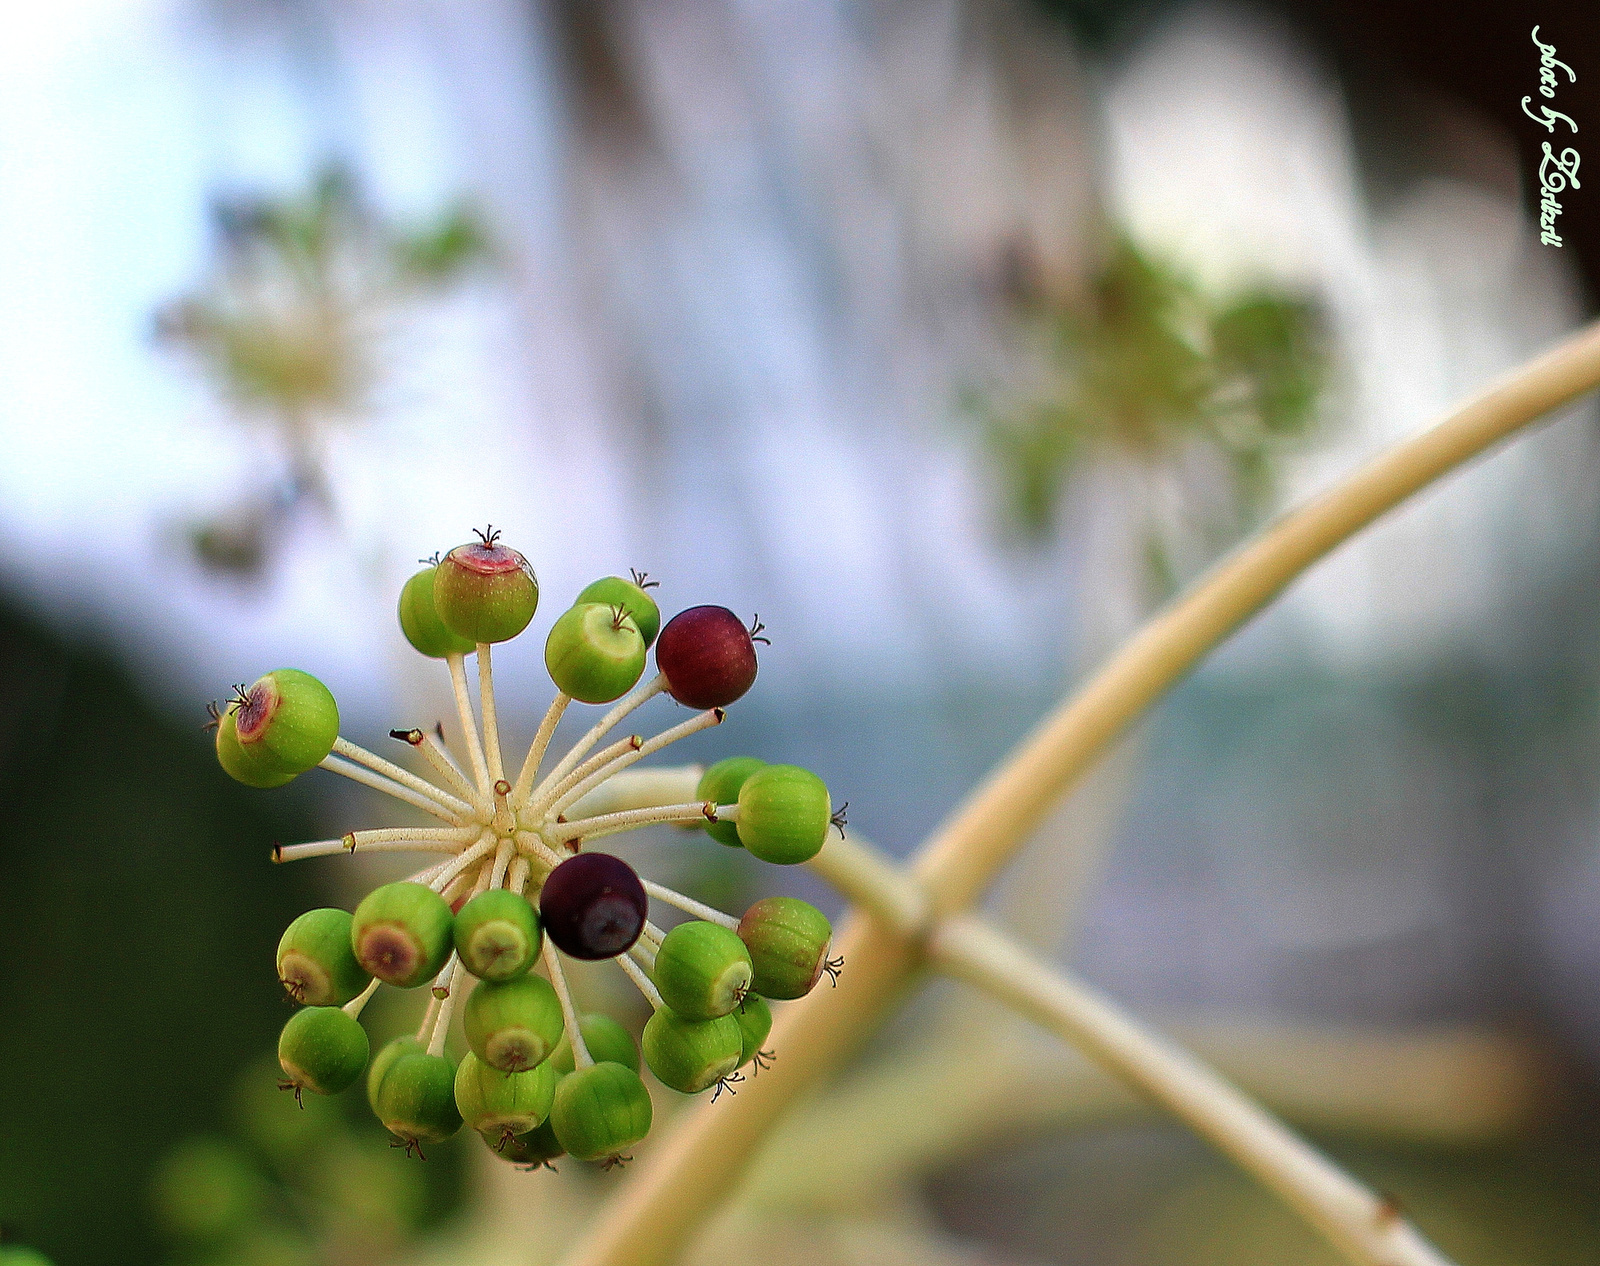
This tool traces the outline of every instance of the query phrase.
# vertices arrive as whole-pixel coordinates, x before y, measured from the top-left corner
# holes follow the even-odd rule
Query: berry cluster
[[[390,731],[426,759],[438,781],[426,779],[339,737],[338,705],[320,681],[294,669],[269,673],[214,710],[218,759],[230,775],[254,787],[278,787],[315,766],[341,773],[431,814],[444,826],[354,831],[341,839],[277,847],[274,861],[346,852],[413,851],[445,854],[435,865],[370,892],[352,913],[335,907],[308,911],[289,925],[277,950],[278,977],[301,1008],[285,1025],[278,1047],[287,1090],[338,1094],[362,1075],[374,1113],[410,1153],[470,1125],[508,1161],[536,1166],[562,1155],[612,1164],[649,1132],[652,1113],[639,1058],[664,1085],[688,1094],[728,1085],[772,1057],[761,1049],[773,1021],[766,999],[798,999],[841,965],[829,956],[831,926],[814,906],[785,896],[758,901],[739,920],[640,876],[623,859],[584,848],[604,836],[660,822],[702,827],[718,841],[780,865],[806,861],[842,821],[822,780],[804,769],[737,756],[706,769],[692,803],[661,804],[645,793],[621,809],[601,784],[674,741],[715,724],[755,681],[759,630],[720,606],[694,606],[663,625],[645,577],[602,579],[584,589],[547,636],[544,662],[558,690],[514,781],[504,775],[492,681],[491,646],[521,634],[534,615],[540,593],[532,568],[490,530],[412,576],[399,597],[399,622],[413,648],[449,664],[468,758],[463,767],[435,732]],[[616,962],[654,1007],[640,1042],[608,1016],[575,1012],[561,957]],[[432,999],[417,1035],[394,1039],[373,1057],[359,1015],[380,982],[407,990],[432,983]],[[649,739],[636,734],[594,750],[619,721],[662,692],[699,714]],[[548,772],[540,773],[556,724],[572,701],[614,705]],[[457,1065],[444,1052],[453,1009],[465,992],[461,1018],[468,1050]],[[695,917],[663,933],[647,917],[651,896]],[[475,717],[464,665],[469,652],[477,657],[480,707]],[[652,644],[658,673],[639,685]]]

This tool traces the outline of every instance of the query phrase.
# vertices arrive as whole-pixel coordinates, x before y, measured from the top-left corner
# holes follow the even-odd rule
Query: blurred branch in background
[[[401,226],[384,219],[368,204],[352,174],[341,166],[325,167],[308,192],[295,198],[222,198],[213,203],[214,269],[197,290],[172,301],[155,315],[157,339],[194,362],[237,417],[269,428],[282,454],[282,472],[263,476],[259,487],[239,490],[233,512],[190,529],[195,554],[206,568],[250,579],[262,570],[289,520],[305,511],[337,519],[323,457],[325,433],[375,410],[378,391],[392,368],[388,337],[411,309],[459,281],[467,269],[489,257],[488,240],[474,212],[458,204],[424,226]]]

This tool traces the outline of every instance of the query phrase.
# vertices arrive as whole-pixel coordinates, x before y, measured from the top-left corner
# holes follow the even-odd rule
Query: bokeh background
[[[1534,24],[1576,74],[1553,102],[1585,128],[1600,121],[1600,29],[1583,3],[1164,3],[1159,0],[393,0],[80,0],[8,6],[0,69],[0,937],[7,977],[0,1041],[0,1224],[62,1265],[550,1262],[618,1176],[521,1174],[464,1145],[415,1163],[389,1151],[355,1093],[299,1111],[274,1088],[270,1051],[286,1011],[269,963],[281,927],[308,905],[348,901],[378,874],[344,858],[270,867],[270,843],[339,833],[383,810],[317,774],[273,794],[231,785],[208,754],[204,703],[280,664],[322,676],[358,742],[444,714],[448,688],[399,636],[392,602],[418,560],[492,522],[539,568],[546,609],[497,663],[511,733],[528,736],[547,699],[538,642],[563,603],[594,576],[647,568],[668,610],[710,600],[761,614],[774,638],[757,690],[685,760],[748,750],[822,772],[864,835],[904,855],[1075,679],[1238,536],[1586,319],[1600,280],[1600,202],[1587,187],[1564,194],[1561,250],[1537,242],[1539,130],[1518,107],[1539,86]],[[1316,570],[1184,683],[1054,818],[994,896],[996,916],[1199,1050],[1401,1205],[1464,1266],[1600,1259],[1600,479],[1594,406],[1586,404],[1394,515]],[[1331,1260],[1283,1211],[1185,1133],[989,1006],[934,988],[787,1123],[694,1260],[1198,1266]],[[672,835],[639,846],[728,905],[795,880]],[[379,1034],[407,1026],[404,1003],[369,1013]]]

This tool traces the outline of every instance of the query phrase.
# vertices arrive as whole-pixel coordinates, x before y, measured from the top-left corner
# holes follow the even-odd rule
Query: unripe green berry
[[[678,1015],[691,1020],[705,1020],[729,1014],[741,1002],[752,985],[753,969],[749,952],[737,934],[727,928],[706,921],[692,920],[676,925],[665,936],[656,957],[651,975],[666,1004]]]
[[[721,805],[736,804],[742,785],[750,775],[765,766],[765,762],[757,758],[744,756],[727,758],[712,765],[704,772],[698,785],[695,798],[700,801]],[[704,828],[707,834],[722,844],[732,847],[742,847],[736,823],[728,820],[714,823],[705,823]]]
[[[278,1044],[279,1061],[286,1077],[293,1085],[327,1095],[339,1093],[354,1083],[366,1067],[369,1054],[369,1041],[361,1023],[338,1006],[308,1006],[297,1012],[284,1026]]]
[[[558,689],[582,703],[605,703],[619,698],[638,682],[646,663],[646,644],[631,615],[623,607],[584,602],[567,610],[553,625],[545,649],[546,667]]]
[[[378,1106],[378,1093],[383,1079],[389,1069],[401,1056],[425,1053],[426,1047],[413,1035],[403,1035],[393,1039],[384,1045],[373,1059],[367,1073],[366,1090],[369,1105],[376,1114]]]
[[[456,951],[465,969],[485,981],[505,981],[524,974],[538,958],[543,944],[539,916],[525,897],[506,889],[492,889],[471,897],[455,915],[452,934]]]
[[[824,782],[811,772],[793,765],[768,765],[747,776],[738,794],[739,815],[736,832],[750,854],[769,862],[788,865],[806,861],[821,851],[832,816],[831,798]]]
[[[739,1023],[730,1014],[704,1020],[689,1019],[664,1006],[658,1009],[645,1026],[641,1042],[645,1061],[652,1072],[664,1085],[684,1093],[697,1093],[708,1088],[737,1069],[741,1059],[743,1044]]]
[[[769,1006],[765,999],[752,992],[743,1001],[733,1015],[740,1027],[742,1042],[740,1062],[741,1067],[758,1055],[771,1030],[773,1017]]]
[[[609,1016],[599,1013],[589,1013],[579,1016],[579,1025],[585,1046],[593,1063],[612,1062],[620,1064],[637,1073],[641,1065],[637,1044],[628,1029]],[[575,1059],[569,1035],[564,1031],[561,1039],[548,1061],[559,1074],[571,1073],[575,1068]]]
[[[321,908],[305,912],[293,921],[280,939],[276,957],[277,974],[290,996],[298,1003],[309,1006],[340,1006],[357,996],[370,982],[371,976],[356,959],[351,944],[352,915],[339,908]]]
[[[557,1087],[549,1119],[557,1139],[566,1152],[580,1160],[592,1161],[611,1157],[642,1140],[649,1133],[653,1110],[649,1093],[638,1074],[618,1063],[602,1062],[563,1077]]]
[[[298,772],[259,745],[247,751],[239,743],[235,713],[237,705],[231,701],[219,717],[215,740],[218,761],[224,771],[236,780],[251,787],[269,789],[283,786],[298,776]]]
[[[653,644],[661,625],[659,607],[639,583],[612,576],[593,582],[580,592],[574,604],[598,603],[610,606],[621,606],[631,616],[647,648]]]
[[[434,658],[443,658],[451,654],[470,654],[475,648],[475,643],[452,632],[442,621],[435,606],[434,591],[437,567],[430,566],[410,577],[402,589],[398,604],[398,618],[403,633],[411,645],[422,654]]]
[[[822,913],[805,901],[788,897],[770,897],[754,903],[739,922],[738,935],[749,951],[754,972],[753,991],[770,999],[795,999],[810,992],[827,966],[832,927]]]
[[[511,1164],[535,1166],[554,1160],[566,1154],[548,1117],[541,1125],[527,1133],[507,1139],[503,1134],[480,1133],[485,1142],[494,1153]]]
[[[379,887],[365,897],[354,912],[351,929],[351,949],[362,968],[385,982],[405,989],[425,984],[440,972],[451,950],[453,917],[449,905],[440,895],[424,885],[403,880]]]
[[[387,1069],[378,1088],[376,1113],[385,1127],[408,1144],[438,1142],[453,1135],[462,1125],[462,1118],[456,1106],[454,1091],[455,1068],[445,1056],[422,1053],[402,1053]]]
[[[490,1067],[469,1051],[463,1058],[455,1073],[454,1090],[456,1104],[466,1125],[487,1137],[526,1134],[547,1119],[559,1075],[547,1062],[522,1072],[508,1073]]]
[[[491,1067],[506,1072],[519,1072],[535,1067],[549,1056],[562,1035],[563,1019],[559,1000],[551,984],[539,975],[527,974],[505,982],[483,982],[471,993],[463,1010],[463,1028],[472,1052]]]
[[[285,771],[292,777],[316,766],[329,755],[339,734],[339,715],[336,702],[326,687],[312,675],[293,669],[279,669],[258,679],[228,704],[218,728],[218,752],[225,769],[240,778],[232,763],[247,776],[240,779],[256,786],[281,785]]]
[[[435,608],[447,630],[476,644],[506,641],[522,633],[536,612],[539,595],[537,580],[527,560],[518,552],[494,543],[499,535],[490,531],[482,541],[456,547],[447,554],[438,567],[433,589]]]

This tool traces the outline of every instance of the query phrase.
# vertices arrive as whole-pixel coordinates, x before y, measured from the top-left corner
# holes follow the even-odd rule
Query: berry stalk
[[[655,1011],[659,1010],[665,1005],[659,992],[646,974],[634,960],[632,955],[637,945],[628,952],[613,959],[640,991]]]
[[[533,786],[539,767],[542,763],[557,725],[571,700],[565,693],[558,692],[546,711],[520,770],[511,795],[511,801],[515,806],[525,803]]]
[[[464,656],[459,653],[452,653],[446,657],[458,712],[458,718],[463,734],[463,740],[467,747],[473,775],[481,796],[486,802],[490,796],[492,781],[489,777],[483,749],[479,739],[478,727],[473,712],[465,671]]]
[[[354,763],[330,754],[320,762],[320,767],[382,792],[440,819],[458,826],[465,825],[467,818],[446,807],[436,798],[420,794],[386,776]]]
[[[646,878],[642,883],[649,895],[696,917],[732,930],[737,930],[740,921],[716,909]]]
[[[334,753],[377,773],[384,775],[420,794],[428,797],[465,820],[473,817],[473,806],[399,766],[339,736],[332,745]]]
[[[559,952],[546,936],[545,958],[551,983],[554,988],[561,1006],[564,1027],[573,1052],[576,1069],[584,1069],[592,1066],[594,1062],[586,1045],[568,987],[564,972],[559,961]]]

